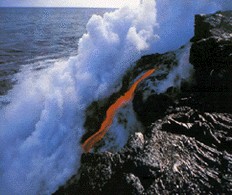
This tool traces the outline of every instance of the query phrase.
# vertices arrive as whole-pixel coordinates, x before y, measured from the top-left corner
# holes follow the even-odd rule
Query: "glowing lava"
[[[106,117],[101,126],[99,130],[85,141],[82,146],[84,151],[86,152],[86,153],[90,151],[93,146],[103,138],[113,121],[114,116],[117,110],[122,106],[133,98],[135,89],[140,82],[151,75],[155,70],[156,69],[152,69],[148,71],[144,73],[144,75],[137,80],[125,94],[116,100],[116,102],[111,105],[108,109],[106,113]]]

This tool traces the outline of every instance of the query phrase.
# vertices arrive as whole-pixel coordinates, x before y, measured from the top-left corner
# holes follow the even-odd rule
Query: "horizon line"
[[[87,7],[83,6],[0,6],[0,8],[79,8],[94,9],[118,9],[121,7],[89,7],[85,6]]]

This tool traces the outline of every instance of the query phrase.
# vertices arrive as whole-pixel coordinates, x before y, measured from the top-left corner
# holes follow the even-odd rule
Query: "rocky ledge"
[[[232,194],[232,108],[231,104],[232,94],[232,11],[208,15],[196,15],[195,20],[195,36],[191,40],[190,61],[195,71],[191,82],[181,81],[177,87],[170,87],[163,93],[157,93],[153,90],[158,80],[168,76],[164,74],[155,75],[142,83],[137,90],[133,102],[133,107],[144,128],[143,132],[136,132],[132,134],[127,144],[118,152],[91,153],[82,155],[80,173],[72,177],[65,186],[61,187],[55,194],[64,194],[68,195],[77,194],[188,194]],[[143,57],[131,73],[135,75],[149,68],[151,64],[162,67],[172,67],[176,66],[175,56],[174,52],[161,55],[157,54]],[[126,76],[128,86],[131,77]]]

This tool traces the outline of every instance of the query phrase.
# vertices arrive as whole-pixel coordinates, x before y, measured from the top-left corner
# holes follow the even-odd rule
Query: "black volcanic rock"
[[[178,107],[172,110],[172,114],[168,115],[161,120],[157,120],[144,134],[138,133],[131,137],[126,147],[120,152],[114,154],[110,153],[94,154],[83,154],[82,159],[82,164],[79,182],[75,185],[70,185],[65,189],[60,189],[59,194],[158,194],[170,194],[174,193],[189,194],[210,193],[219,194],[223,193],[228,194],[232,193],[232,135],[232,115],[219,113],[201,113],[187,106],[185,107]]]
[[[11,76],[17,72],[19,70],[15,69],[9,70],[8,69],[4,67],[0,67],[0,96],[3,95],[5,95],[11,88],[12,90],[12,86],[17,82],[13,80]]]
[[[165,116],[165,112],[169,106],[173,103],[172,99],[167,95],[166,94],[152,95],[148,97],[146,101],[142,103],[142,98],[143,98],[141,93],[136,93],[133,102],[134,109],[137,113],[141,122],[146,126],[151,124],[155,119],[163,118]]]
[[[195,35],[191,49],[190,58],[195,70],[195,78],[196,82],[191,84],[183,82],[179,88],[169,88],[165,93],[157,94],[152,90],[156,82],[167,77],[166,73],[154,75],[139,85],[133,101],[133,106],[139,118],[146,127],[144,131],[132,134],[127,144],[121,151],[113,153],[112,152],[83,154],[79,174],[70,179],[65,186],[61,187],[55,194],[59,195],[90,194],[137,194],[232,194],[232,129],[231,94],[232,90],[231,49],[232,11],[228,12],[220,12],[210,15],[202,15],[196,16]],[[162,55],[158,54],[143,57],[129,76],[127,74],[127,86],[138,74],[150,68],[150,63],[156,66],[160,65],[160,69],[165,70],[176,65],[176,56],[171,52]]]
[[[152,68],[160,66],[159,69],[165,71],[155,77],[153,77],[150,79],[160,80],[166,78],[168,71],[173,67],[177,65],[177,60],[175,55],[172,51],[164,54],[155,54],[144,56],[137,62],[135,67],[131,70],[128,70],[122,80],[122,85],[121,89],[117,92],[113,93],[110,97],[103,99],[104,100],[95,101],[91,104],[89,106],[86,111],[86,120],[84,126],[87,130],[85,134],[82,139],[82,143],[89,137],[97,131],[100,127],[105,117],[106,111],[110,105],[116,101],[121,95],[125,93],[134,82],[137,77],[146,71]],[[141,121],[145,120],[149,120],[149,114],[145,118],[143,110],[139,111],[142,106],[134,107],[138,114],[142,112],[143,118],[142,116]],[[140,98],[139,94],[144,93],[143,92],[144,87],[142,85],[141,89],[141,93],[137,90],[136,94],[134,99]],[[150,109],[150,114],[157,112]],[[157,96],[153,98],[161,98]],[[149,97],[150,100],[154,97]],[[140,85],[144,83],[143,81]],[[145,103],[142,104],[145,106]]]
[[[220,111],[218,110],[230,112],[232,111],[232,105],[230,102],[232,98],[232,11],[226,12],[219,12],[215,14],[211,15],[197,15],[195,18],[195,35],[193,39],[193,44],[191,48],[190,62],[193,64],[196,71],[196,78],[198,85],[199,97],[208,105],[204,108],[209,111]],[[209,93],[211,94],[209,97]]]

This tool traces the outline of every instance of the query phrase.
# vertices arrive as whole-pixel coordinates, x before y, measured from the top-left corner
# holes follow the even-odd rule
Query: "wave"
[[[163,52],[178,47],[192,36],[193,14],[200,12],[211,12],[223,8],[224,4],[214,1],[200,0],[196,1],[158,0],[146,0],[144,4],[134,9],[127,7],[111,12],[105,13],[103,17],[94,14],[86,26],[87,33],[79,40],[78,55],[66,61],[58,61],[48,68],[37,71],[29,70],[24,70],[17,76],[18,84],[11,90],[7,96],[9,103],[0,110],[0,184],[1,194],[9,195],[34,194],[51,194],[73,174],[77,171],[80,165],[80,157],[83,151],[79,142],[84,132],[83,126],[85,109],[92,101],[101,99],[115,92],[125,71],[132,66],[135,61],[145,54],[153,52]],[[183,37],[179,38],[182,32]]]

